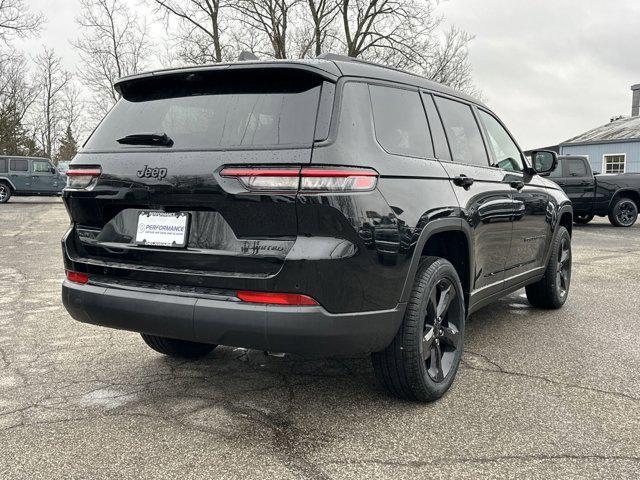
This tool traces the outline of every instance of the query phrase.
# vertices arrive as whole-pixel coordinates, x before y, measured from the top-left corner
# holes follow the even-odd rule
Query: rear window
[[[293,70],[269,69],[268,71],[252,70],[238,70],[231,72],[205,72],[146,78],[123,85],[123,97],[105,118],[84,146],[88,150],[105,150],[139,148],[150,148],[143,146],[120,145],[117,140],[129,135],[148,133],[165,134],[173,140],[173,149],[229,149],[306,146],[312,146],[322,81],[320,77]]]

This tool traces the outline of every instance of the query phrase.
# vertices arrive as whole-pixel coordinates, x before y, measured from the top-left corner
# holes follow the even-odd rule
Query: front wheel
[[[452,264],[445,259],[434,257],[425,257],[422,261],[417,274],[402,324],[392,343],[383,351],[372,354],[373,368],[377,378],[384,387],[397,397],[424,402],[436,401],[449,389],[457,372],[462,354],[466,315],[463,289],[457,273]]]
[[[558,309],[562,307],[567,300],[571,279],[572,256],[571,249],[571,237],[568,231],[565,227],[561,226],[552,245],[552,253],[547,266],[544,277],[539,281],[526,287],[526,295],[531,305],[538,308],[549,309]]]
[[[217,345],[193,342],[150,335],[142,333],[141,336],[146,344],[155,351],[168,356],[179,358],[195,359],[205,356],[215,349]]]
[[[638,217],[638,207],[632,199],[628,198],[620,198],[615,203],[609,214],[609,219],[612,225],[619,227],[630,227],[634,225]]]

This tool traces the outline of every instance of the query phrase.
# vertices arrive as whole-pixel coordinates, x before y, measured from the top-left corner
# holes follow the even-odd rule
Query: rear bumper
[[[373,352],[382,350],[390,344],[402,321],[405,305],[401,304],[391,310],[342,314],[331,314],[321,307],[297,307],[249,304],[227,299],[215,299],[157,293],[98,285],[80,285],[65,280],[62,287],[62,297],[64,305],[73,318],[82,322],[108,327],[191,341],[280,352],[336,355]]]

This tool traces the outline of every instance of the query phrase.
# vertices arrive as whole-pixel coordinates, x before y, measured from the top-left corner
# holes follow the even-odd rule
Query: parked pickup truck
[[[573,203],[574,215],[574,222],[581,224],[587,224],[596,216],[608,216],[610,221],[614,226],[623,227],[631,227],[637,220],[640,203],[640,174],[635,173],[621,174],[603,174],[593,173],[587,157],[583,156],[559,156],[557,169],[548,174],[549,178],[558,184],[566,193]]]

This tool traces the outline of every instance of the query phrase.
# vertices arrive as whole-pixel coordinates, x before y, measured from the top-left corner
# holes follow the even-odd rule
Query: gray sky
[[[487,104],[498,113],[524,148],[540,147],[557,143],[608,121],[611,116],[631,113],[631,84],[640,83],[640,0],[449,0],[440,4],[440,10],[446,17],[447,22],[459,26],[476,37],[471,46],[471,59],[476,83],[483,92]],[[77,0],[28,0],[31,8],[45,12],[49,20],[39,38],[15,43],[16,47],[28,52],[36,52],[42,43],[54,48],[71,70],[76,68],[77,56],[68,42],[74,37],[74,17],[77,11]],[[139,4],[139,0],[131,0],[132,4]]]

